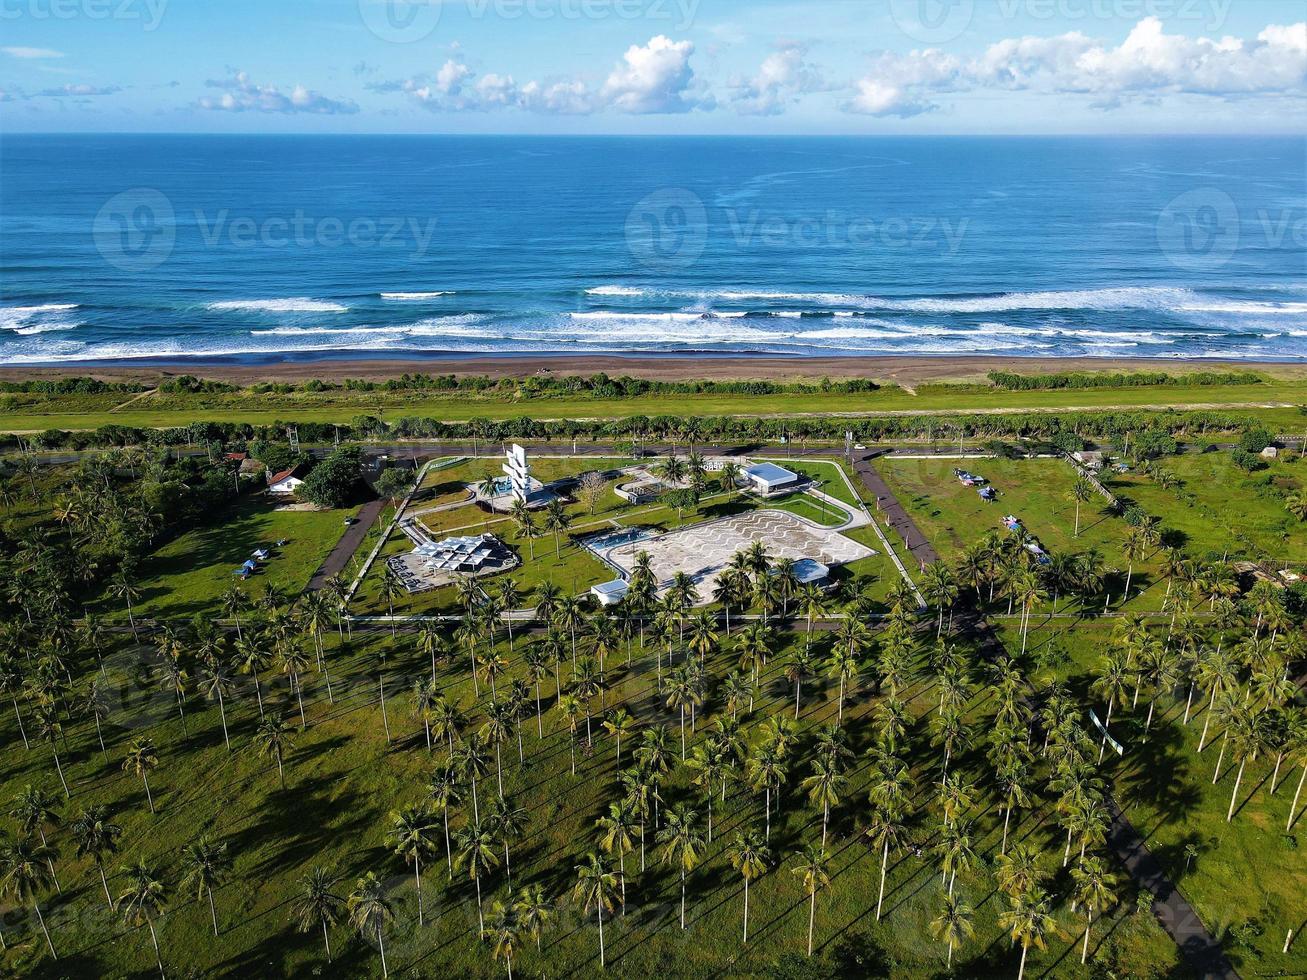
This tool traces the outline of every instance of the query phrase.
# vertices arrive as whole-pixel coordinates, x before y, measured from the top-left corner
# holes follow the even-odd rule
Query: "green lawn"
[[[1266,468],[1250,474],[1235,466],[1228,451],[1167,457],[1156,462],[1158,468],[1177,477],[1181,483],[1169,490],[1143,473],[1112,474],[1109,488],[1119,495],[1130,498],[1150,513],[1162,515],[1165,528],[1177,533],[1184,549],[1195,555],[1222,555],[1302,561],[1307,554],[1307,524],[1293,517],[1284,506],[1285,493],[1307,486],[1307,464],[1300,460],[1268,462]]]
[[[144,559],[137,570],[134,581],[141,594],[133,609],[138,616],[189,617],[198,613],[213,613],[219,609],[221,596],[238,577],[232,574],[255,549],[285,538],[289,543],[261,567],[259,572],[240,585],[253,597],[269,584],[293,594],[300,592],[345,531],[344,518],[357,512],[357,508],[325,511],[279,511],[266,496],[246,496],[221,519],[175,538]],[[117,618],[126,618],[125,608],[120,601],[106,597],[99,602],[102,609]]]
[[[952,559],[992,530],[1006,535],[1002,519],[1009,514],[1016,516],[1050,553],[1063,553],[1098,549],[1109,566],[1125,572],[1128,565],[1122,551],[1126,526],[1097,494],[1081,508],[1080,535],[1075,537],[1075,503],[1070,494],[1077,475],[1069,463],[1059,459],[976,459],[972,460],[904,459],[885,457],[874,462],[927,539],[944,559]],[[1131,583],[1132,607],[1153,608],[1161,599],[1151,594],[1159,573],[1153,555],[1136,565]],[[974,489],[963,486],[951,472],[956,466],[986,478],[1000,492],[997,502],[985,503]],[[1162,513],[1164,527],[1170,512]]]
[[[849,518],[848,513],[837,507],[816,499],[806,494],[799,494],[770,502],[771,508],[783,510],[824,526],[832,527],[845,523]]]

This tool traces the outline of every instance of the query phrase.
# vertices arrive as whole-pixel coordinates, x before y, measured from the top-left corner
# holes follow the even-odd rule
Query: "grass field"
[[[1182,678],[1174,697],[1162,695],[1151,731],[1145,736],[1146,695],[1137,712],[1117,711],[1112,732],[1127,748],[1127,755],[1110,769],[1118,801],[1181,890],[1248,976],[1301,975],[1307,968],[1307,945],[1282,953],[1287,930],[1301,931],[1307,916],[1302,896],[1307,895],[1307,817],[1300,817],[1292,831],[1286,831],[1288,809],[1301,768],[1282,767],[1274,796],[1268,788],[1275,754],[1264,755],[1250,764],[1242,782],[1234,821],[1226,823],[1236,770],[1227,754],[1217,784],[1211,784],[1220,751],[1220,722],[1213,722],[1203,754],[1196,751],[1208,709],[1201,692],[1196,694],[1188,725],[1183,724],[1187,681]],[[1104,651],[1110,648],[1113,623],[1057,623],[1040,625],[1030,647],[1036,657],[1044,644],[1053,643],[1070,655],[1054,669],[1088,705],[1094,701],[1087,689]],[[1198,854],[1188,861],[1184,848],[1195,846]]]
[[[582,419],[669,415],[780,415],[1053,410],[1150,407],[1161,408],[1243,406],[1283,431],[1301,431],[1303,416],[1294,406],[1307,403],[1307,383],[1300,380],[1279,380],[1260,385],[1022,391],[1005,391],[985,385],[939,390],[924,388],[918,393],[895,387],[864,393],[786,393],[761,396],[720,394],[672,394],[616,400],[559,397],[533,400],[531,415],[538,419]],[[118,396],[114,405],[106,395],[10,396],[1,421],[4,431],[39,431],[51,428],[87,429],[109,424],[144,427],[165,427],[199,421],[225,421],[267,425],[279,420],[346,422],[360,414],[428,416],[452,422],[474,418],[507,419],[523,415],[524,403],[514,398],[482,396],[334,391],[315,393],[265,394],[244,391],[225,394],[170,395],[154,394],[128,401],[129,396]]]
[[[1059,459],[1004,460],[1000,459],[954,460],[881,458],[875,463],[925,536],[944,559],[952,559],[992,530],[1006,535],[1002,522],[1007,514],[1015,515],[1048,551],[1056,554],[1097,548],[1109,566],[1125,571],[1128,566],[1122,552],[1126,524],[1110,512],[1104,499],[1096,495],[1081,508],[1080,535],[1075,537],[1075,503],[1070,494],[1077,475],[1068,463]],[[1153,555],[1135,565],[1131,583],[1131,608],[1154,608],[1160,599],[1150,594],[1159,572]],[[988,479],[1000,494],[993,504],[982,501],[974,488],[964,487],[951,472],[958,465]],[[1163,511],[1164,527],[1169,514]]]
[[[1113,474],[1108,487],[1116,494],[1132,499],[1150,513],[1164,515],[1165,526],[1183,537],[1183,547],[1194,555],[1229,555],[1257,559],[1267,558],[1301,562],[1307,559],[1307,524],[1292,516],[1285,507],[1284,494],[1307,485],[1307,462],[1268,461],[1266,468],[1250,474],[1235,466],[1228,451],[1170,457],[1158,461],[1157,466],[1181,481],[1171,490],[1141,473]]]
[[[125,887],[117,866],[143,856],[157,865],[172,899],[157,929],[170,975],[380,975],[377,952],[342,925],[331,934],[335,965],[326,968],[320,933],[296,934],[288,920],[299,877],[318,863],[336,869],[345,893],[365,870],[378,871],[396,916],[385,942],[391,973],[398,976],[501,976],[477,937],[475,892],[465,873],[448,880],[440,831],[437,857],[424,873],[427,922],[417,926],[412,871],[385,846],[393,809],[418,801],[438,755],[427,755],[421,726],[408,710],[407,690],[429,669],[406,639],[392,648],[385,633],[328,653],[336,703],[328,703],[323,676],[305,677],[308,727],[302,732],[284,681],[264,681],[269,710],[286,711],[295,729],[283,789],[271,760],[256,753],[250,737],[258,715],[249,689],[227,702],[233,750],[224,749],[216,708],[192,698],[184,735],[169,696],[150,689],[115,707],[107,726],[108,759],[101,758],[92,728],[74,726],[65,759],[74,797],[65,809],[103,802],[124,829],[121,856],[110,864],[110,888]],[[867,770],[859,761],[832,821],[830,890],[818,896],[815,961],[803,960],[809,909],[792,854],[820,833],[820,816],[796,790],[787,794],[770,832],[775,864],[751,889],[751,943],[740,945],[741,885],[724,852],[734,832],[762,819],[760,797],[739,787],[714,802],[714,840],[689,878],[687,929],[678,928],[679,879],[650,842],[647,869],[639,872],[639,849],[627,855],[628,911],[607,921],[606,936],[609,970],[619,976],[927,976],[943,970],[944,950],[926,928],[942,901],[935,861],[902,852],[892,862],[883,921],[874,921],[879,856],[855,838],[865,806]],[[543,954],[526,942],[516,965],[523,974],[584,975],[597,970],[598,937],[593,918],[583,922],[568,899],[574,866],[595,841],[594,822],[615,794],[616,766],[614,742],[599,738],[592,753],[577,744],[577,773],[570,773],[569,737],[555,711],[546,710],[541,741],[530,717],[523,730],[524,765],[513,741],[503,746],[504,792],[528,814],[526,833],[511,849],[514,883],[539,882],[562,907],[543,937]],[[13,912],[6,920],[8,969],[25,976],[112,975],[146,977],[154,968],[148,932],[124,927],[108,912],[91,862],[66,856],[59,864],[65,894],[47,901],[44,912],[61,959],[52,964],[26,918]],[[1122,889],[1122,902],[1096,924],[1090,948],[1098,961],[1139,977],[1172,975],[1178,953],[1149,914],[1136,914],[1130,889]],[[1015,973],[1017,955],[995,921],[1002,904],[987,870],[959,877],[958,891],[975,909],[976,935],[954,957],[959,976]],[[235,865],[231,879],[214,892],[220,936],[212,937],[207,906],[177,891],[181,849],[203,832],[227,842]],[[638,651],[630,670],[618,656],[610,664],[609,704],[624,702],[644,726],[676,722],[654,694],[653,658]],[[1031,951],[1032,976],[1079,977],[1079,921],[1063,911],[1047,952]],[[763,672],[760,697],[743,718],[747,732],[772,715],[792,712],[793,696],[778,655]],[[156,739],[162,762],[150,778],[158,815],[149,814],[140,781],[118,768],[127,741],[143,734]],[[48,752],[7,751],[0,775],[0,796],[9,797],[25,782],[52,783]],[[805,730],[834,720],[836,684],[810,681],[803,703]],[[482,721],[461,659],[438,676],[442,690],[470,713],[469,731]],[[863,686],[845,707],[854,749],[866,748],[875,698]],[[665,801],[693,800],[706,823],[706,801],[678,766],[662,790]],[[1031,815],[1016,831],[1052,851],[1059,834]],[[108,659],[115,681],[152,653],[125,649]],[[379,700],[378,653],[385,648],[390,734],[388,745]],[[508,892],[502,867],[484,885],[486,905]],[[996,846],[994,813],[979,809],[986,853]],[[709,657],[710,675],[719,678],[734,662],[733,652]],[[930,690],[914,686],[914,711],[929,710]],[[723,704],[711,698],[692,746]],[[494,795],[494,765],[481,782],[483,803]],[[11,716],[0,723],[9,745],[16,737]],[[924,782],[929,759],[913,753]],[[463,824],[466,802],[452,815],[455,828]],[[511,669],[521,671],[520,645]]]
[[[345,530],[344,518],[357,512],[357,508],[323,511],[281,511],[264,495],[242,498],[224,519],[187,532],[167,543],[142,561],[133,580],[142,597],[133,604],[136,616],[186,618],[199,613],[215,614],[219,609],[221,596],[239,577],[232,574],[259,546],[271,546],[280,539],[289,542],[241,586],[254,598],[268,585],[298,595]],[[101,610],[118,619],[127,617],[122,601],[104,597],[100,602]]]

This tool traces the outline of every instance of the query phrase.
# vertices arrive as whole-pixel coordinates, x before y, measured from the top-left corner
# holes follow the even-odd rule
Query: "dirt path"
[[[1139,886],[1153,895],[1153,910],[1162,926],[1175,942],[1190,965],[1201,977],[1222,980],[1237,980],[1238,975],[1193,908],[1165,874],[1160,863],[1122,812],[1115,799],[1109,795],[1107,803],[1113,819],[1108,844]],[[855,471],[877,500],[883,519],[905,543],[909,551],[923,566],[937,561],[939,557],[868,457],[855,460]],[[970,612],[957,618],[959,629],[977,636],[982,653],[994,656],[1003,650],[1002,643],[984,616]]]
[[[150,389],[134,396],[126,401],[114,406],[110,409],[110,413],[116,413],[121,410],[156,393],[158,389]]]

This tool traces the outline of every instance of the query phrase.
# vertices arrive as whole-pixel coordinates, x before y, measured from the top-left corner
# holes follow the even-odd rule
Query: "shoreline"
[[[575,355],[487,354],[372,358],[365,356],[302,359],[284,358],[254,362],[211,359],[177,359],[141,362],[84,362],[53,365],[0,365],[0,381],[15,382],[89,376],[103,381],[156,382],[185,375],[242,385],[272,382],[341,381],[345,379],[383,381],[409,374],[484,376],[495,378],[605,374],[655,380],[756,380],[789,381],[864,378],[883,384],[902,384],[988,382],[987,373],[994,370],[1026,374],[1070,372],[1098,373],[1152,371],[1178,375],[1206,372],[1255,371],[1283,380],[1307,380],[1307,362],[1165,358],[1131,358],[920,355],[845,356],[821,357],[658,354],[645,352],[628,355]]]

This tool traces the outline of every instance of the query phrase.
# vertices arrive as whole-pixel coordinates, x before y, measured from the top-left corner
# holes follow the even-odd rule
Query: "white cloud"
[[[18,46],[7,46],[0,49],[6,54],[12,57],[27,60],[60,58],[65,57],[64,53],[53,49]]]
[[[35,94],[44,97],[86,97],[112,95],[123,90],[118,86],[94,86],[87,84],[69,84],[60,87],[41,90]]]
[[[358,112],[357,104],[349,100],[336,100],[319,94],[299,84],[288,95],[274,86],[257,85],[244,71],[238,71],[231,78],[206,82],[209,87],[224,90],[220,97],[202,97],[197,104],[200,108],[213,111],[278,113],[287,114],[303,113],[314,114],[350,114]]]
[[[803,94],[819,90],[823,85],[820,71],[806,60],[806,46],[793,42],[784,42],[765,59],[752,79],[737,83],[737,91],[732,100],[739,113],[753,115],[778,115]]]
[[[712,108],[714,104],[712,97],[700,91],[689,60],[695,46],[689,41],[676,42],[663,35],[657,35],[644,46],[632,45],[623,56],[623,60],[610,74],[603,87],[601,94],[606,104],[620,111],[634,114],[681,113],[701,108]]]
[[[433,74],[427,73],[402,80],[369,84],[368,89],[381,93],[402,92],[420,106],[436,112],[520,110],[543,114],[583,115],[605,110],[629,113],[675,113],[713,107],[715,101],[703,91],[688,62],[694,46],[688,41],[676,42],[659,35],[644,46],[631,46],[598,91],[575,77],[518,82],[510,73],[488,72],[479,76],[466,63],[450,58]],[[798,64],[795,68],[794,84],[807,77],[807,68]]]
[[[1139,21],[1121,44],[1112,48],[1077,32],[1049,37],[1028,36],[997,41],[974,59],[962,60],[935,49],[915,50],[903,55],[885,53],[875,56],[867,73],[855,83],[857,93],[844,106],[849,111],[880,115],[912,115],[938,106],[935,98],[939,93],[984,90],[1018,90],[1095,95],[1095,106],[1109,109],[1129,101],[1148,101],[1172,93],[1228,98],[1257,94],[1307,95],[1307,23],[1268,26],[1253,41],[1230,37],[1214,39],[1165,33],[1162,21],[1152,16]]]

